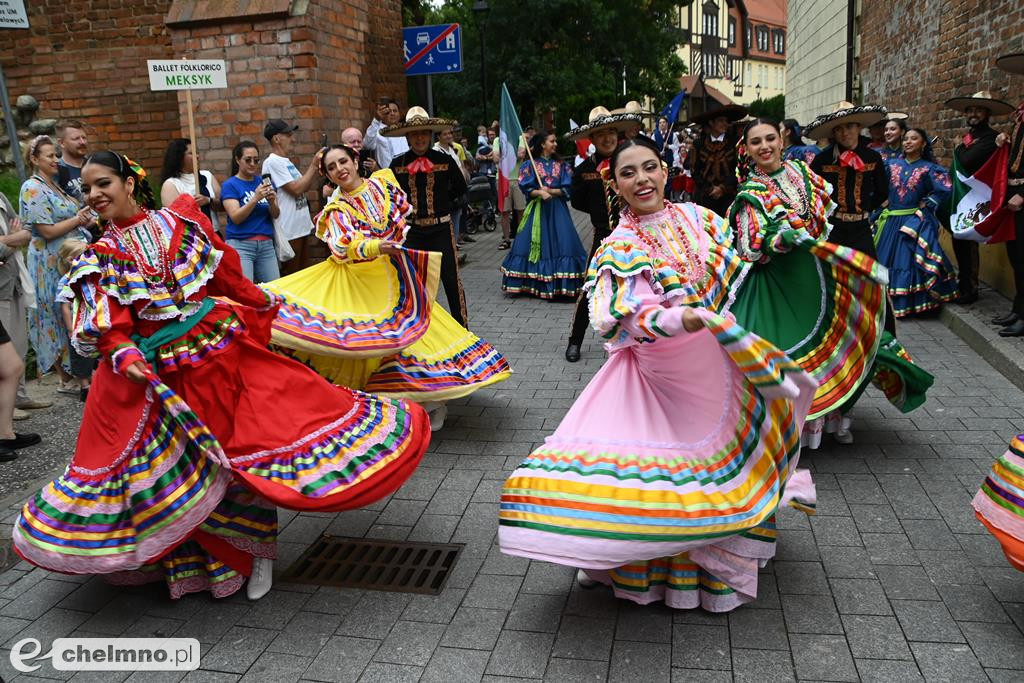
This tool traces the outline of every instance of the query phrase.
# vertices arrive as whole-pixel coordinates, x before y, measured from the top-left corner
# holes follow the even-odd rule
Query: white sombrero
[[[443,132],[458,124],[456,120],[431,117],[424,108],[417,106],[409,108],[404,122],[389,126],[381,130],[381,135],[387,137],[400,137],[414,132],[425,131],[436,133]]]
[[[804,136],[811,139],[817,140],[829,137],[835,127],[849,123],[856,123],[864,127],[869,127],[885,119],[888,112],[886,108],[878,105],[855,105],[844,100],[836,106],[832,113],[818,116],[803,131]]]
[[[574,140],[589,137],[600,130],[611,128],[618,132],[625,132],[630,128],[643,123],[640,113],[612,113],[602,106],[597,106],[590,111],[587,123],[569,131],[564,137]]]
[[[951,98],[945,102],[945,106],[958,111],[963,112],[969,107],[982,107],[988,109],[991,115],[996,116],[1010,113],[1014,111],[1014,107],[1007,102],[993,98],[990,91],[984,90],[975,93],[971,96]]]
[[[612,110],[609,114],[634,114],[642,116],[648,116],[653,115],[653,112],[647,111],[643,109],[641,104],[637,100],[633,100],[626,103],[623,107]]]

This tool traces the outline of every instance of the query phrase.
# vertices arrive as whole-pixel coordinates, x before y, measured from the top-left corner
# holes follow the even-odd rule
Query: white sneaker
[[[837,442],[844,445],[852,444],[854,440],[852,432],[847,428],[842,428],[837,430],[834,435]]]
[[[589,577],[584,569],[578,569],[576,576],[577,583],[583,588],[592,588],[598,586],[600,582]]]
[[[248,599],[253,601],[258,600],[268,593],[272,586],[273,560],[268,558],[253,558],[253,562],[252,573],[248,581],[246,590]]]
[[[438,431],[443,428],[447,413],[447,408],[445,403],[435,403],[432,408],[428,409],[428,413],[432,432]]]

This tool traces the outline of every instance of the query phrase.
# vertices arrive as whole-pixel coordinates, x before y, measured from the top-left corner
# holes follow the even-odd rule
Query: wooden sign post
[[[191,152],[193,156],[193,171],[196,195],[200,193],[200,166],[194,119],[194,109],[191,91],[197,89],[214,89],[227,87],[226,78],[227,69],[225,60],[147,60],[150,83],[150,89],[154,91],[171,90],[185,90]]]

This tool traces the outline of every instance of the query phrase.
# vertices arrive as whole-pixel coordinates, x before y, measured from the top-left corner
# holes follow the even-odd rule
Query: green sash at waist
[[[213,308],[215,303],[212,298],[206,296],[201,303],[198,310],[187,318],[168,322],[150,336],[132,335],[132,340],[140,350],[147,362],[152,365],[155,361],[159,347],[174,341],[184,336],[202,320]]]
[[[894,216],[903,216],[914,215],[919,209],[915,207],[904,209],[891,209],[887,208],[882,210],[876,222],[876,227],[874,237],[874,241],[876,245],[878,244],[883,226],[889,217]]]

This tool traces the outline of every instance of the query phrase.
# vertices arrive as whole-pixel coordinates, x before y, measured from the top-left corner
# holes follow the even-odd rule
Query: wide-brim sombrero
[[[408,110],[405,121],[382,129],[380,135],[387,137],[400,137],[414,132],[427,131],[433,133],[438,133],[452,128],[458,124],[457,120],[431,117],[422,107],[414,106]]]
[[[650,111],[644,110],[639,101],[631,100],[622,107],[611,110],[609,113],[613,115],[622,114],[635,114],[641,116],[652,116],[654,113]]]
[[[869,127],[884,120],[888,112],[886,108],[878,105],[856,105],[845,101],[839,103],[832,113],[820,115],[811,122],[803,131],[804,137],[815,140],[819,140],[829,137],[835,127],[849,123],[856,123],[864,127]]]
[[[1001,69],[1010,73],[1024,75],[1024,52],[1014,53],[998,57],[995,62],[996,66]]]
[[[696,123],[704,124],[720,116],[725,116],[730,123],[738,122],[748,115],[748,111],[744,106],[733,104],[729,104],[718,108],[709,110],[693,116],[691,120]]]
[[[982,107],[988,109],[991,115],[995,116],[1007,114],[1012,112],[1016,109],[1012,105],[1004,101],[993,98],[989,91],[980,91],[970,96],[952,98],[946,101],[945,105],[950,108],[958,111],[963,112],[969,107]]]
[[[578,126],[565,134],[566,139],[576,140],[590,137],[598,131],[606,129],[612,129],[619,133],[623,133],[636,126],[642,124],[642,116],[637,113],[611,113],[604,106],[593,107],[588,117],[588,123]]]

